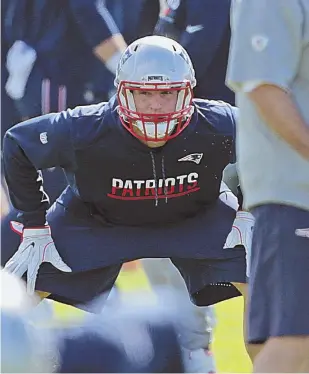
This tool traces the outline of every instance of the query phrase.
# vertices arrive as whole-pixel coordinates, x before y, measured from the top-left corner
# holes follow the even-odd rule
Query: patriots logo
[[[130,46],[128,47],[127,48],[123,54],[121,60],[121,64],[124,64],[129,58],[130,57],[131,57],[133,53],[132,52]]]
[[[40,133],[40,140],[42,144],[46,144],[48,143],[48,139],[47,132],[44,132]]]
[[[190,162],[194,162],[194,163],[198,164],[200,163],[203,156],[203,153],[192,153],[194,154],[190,154],[182,158],[178,159],[179,162],[186,161]]]

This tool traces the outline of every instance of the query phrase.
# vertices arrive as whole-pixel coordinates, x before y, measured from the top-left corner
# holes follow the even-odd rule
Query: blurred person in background
[[[4,38],[9,46],[9,50],[6,57],[6,64],[9,75],[5,88],[9,96],[13,99],[22,119],[25,119],[55,111],[59,111],[91,102],[85,93],[86,84],[100,78],[98,66],[103,72],[103,65],[114,76],[117,64],[123,51],[127,47],[125,42],[103,1],[85,0],[68,1],[50,0],[13,0],[8,3],[4,17]]]
[[[6,67],[6,56],[9,49],[8,43],[4,37],[4,24],[6,11],[10,0],[2,0],[1,3],[1,124],[0,122],[1,130],[1,146],[2,144],[2,140],[6,131],[12,126],[20,121],[21,119],[17,110],[14,103],[13,99],[9,97],[5,89],[5,84],[8,78],[8,71]],[[12,207],[9,201],[9,196],[8,196],[6,183],[3,176],[1,174],[1,222],[7,215]]]
[[[56,347],[52,332],[46,329],[40,329],[29,318],[35,305],[38,301],[36,296],[29,296],[26,291],[26,286],[22,280],[13,275],[1,270],[0,274],[1,296],[1,302],[0,306],[1,316],[1,353],[0,357],[1,365],[1,372],[8,373],[27,373],[52,372],[56,363]]]
[[[107,100],[109,91],[112,85],[117,64],[126,44],[112,17],[105,6],[103,0],[13,0],[6,3],[3,7],[3,26],[2,40],[8,52],[1,58],[6,60],[7,79],[2,83],[6,92],[4,99],[10,98],[14,103],[21,120],[81,105]],[[67,183],[60,168],[44,173],[45,181],[49,195],[52,201],[56,198],[65,187]],[[4,118],[2,124],[2,129],[7,129],[12,125],[12,121]]]
[[[159,0],[106,0],[105,4],[112,15],[115,21],[127,44],[129,44],[135,40],[142,37],[152,35],[160,13],[161,5]]]
[[[33,316],[33,308],[39,300],[36,296],[30,296],[26,291],[26,286],[22,280],[11,274],[1,270],[0,276],[1,294],[1,302],[0,306],[1,316],[1,372],[10,373],[23,373],[54,372],[65,373],[78,372],[83,373],[116,372],[129,372],[178,373],[184,372],[184,360],[180,345],[180,336],[192,319],[191,311],[183,305],[183,299],[178,295],[170,294],[162,288],[156,292],[157,298],[149,302],[149,294],[136,292],[126,297],[115,297],[101,315],[90,316],[74,324],[74,326],[50,325],[43,328],[37,325],[46,317],[37,315]]]
[[[129,372],[166,373],[179,373],[184,372],[184,359],[180,343],[183,332],[192,319],[191,312],[184,304],[181,296],[162,288],[156,290],[156,298],[151,298],[148,292],[134,292],[129,295],[114,298],[112,303],[108,304],[101,315],[88,315],[81,324],[61,331],[58,338],[59,360],[57,372],[63,373],[80,372],[88,373]]]
[[[6,57],[9,50],[10,46],[8,42],[4,36],[5,30],[4,23],[5,25],[5,15],[10,2],[10,0],[2,0],[1,3],[1,143],[6,130],[12,126],[20,121],[21,119],[15,106],[14,101],[7,93],[5,89],[5,85],[7,81],[8,77],[8,71],[6,65]]]
[[[155,34],[171,37],[179,42],[187,51],[192,61],[195,70],[198,84],[195,89],[195,96],[198,97],[216,100],[222,100],[234,105],[234,93],[225,84],[225,79],[228,57],[230,38],[230,23],[229,21],[231,0],[167,0],[167,7],[159,19],[155,29]]]

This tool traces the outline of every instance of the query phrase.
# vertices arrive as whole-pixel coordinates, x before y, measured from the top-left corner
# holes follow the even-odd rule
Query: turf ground
[[[246,373],[251,372],[251,364],[244,347],[242,337],[242,315],[243,305],[242,298],[239,297],[216,305],[217,326],[215,330],[213,348],[216,360],[218,372],[225,373]],[[147,279],[141,269],[138,267],[133,271],[122,271],[117,281],[119,288],[125,292],[129,292],[138,289],[149,289]],[[72,319],[81,317],[83,313],[76,309],[55,303],[57,317],[62,319],[64,322]]]

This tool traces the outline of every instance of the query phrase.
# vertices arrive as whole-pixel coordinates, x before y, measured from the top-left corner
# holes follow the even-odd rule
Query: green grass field
[[[217,326],[215,330],[213,348],[216,360],[218,372],[225,373],[231,372],[246,373],[251,372],[251,364],[244,347],[242,335],[243,334],[242,323],[243,300],[239,297],[216,305]],[[147,279],[140,268],[133,272],[123,271],[118,278],[117,283],[123,292],[129,292],[138,289],[149,289]],[[84,313],[76,309],[56,303],[55,306],[57,317],[65,322],[68,321],[72,322],[75,318],[80,319]]]

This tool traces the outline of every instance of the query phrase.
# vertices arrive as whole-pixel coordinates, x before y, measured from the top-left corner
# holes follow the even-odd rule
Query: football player
[[[149,36],[135,41],[125,51],[118,65],[115,81],[118,94],[108,102],[45,115],[15,125],[5,134],[3,151],[5,174],[12,202],[19,211],[19,222],[11,222],[12,228],[22,236],[15,235],[16,242],[3,249],[2,257],[6,270],[23,277],[26,272],[28,293],[39,292],[41,296],[85,308],[94,298],[111,289],[124,262],[146,257],[170,258],[183,277],[196,306],[205,306],[246,293],[246,252],[250,252],[251,234],[254,221],[250,214],[237,209],[237,197],[220,191],[223,169],[234,160],[234,138],[237,109],[226,103],[192,98],[196,81],[193,66],[187,53],[176,41],[160,36]],[[41,169],[60,166],[64,169],[69,185],[53,205],[49,206],[39,174]]]

